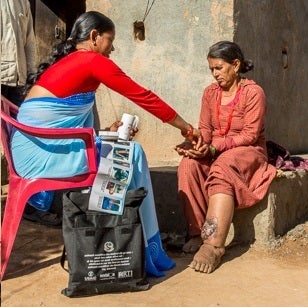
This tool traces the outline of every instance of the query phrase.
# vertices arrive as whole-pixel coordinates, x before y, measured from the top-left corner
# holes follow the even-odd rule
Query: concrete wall
[[[268,110],[266,122],[267,138],[275,141],[287,147],[293,154],[308,153],[308,127],[307,123],[308,115],[308,110],[307,106],[308,98],[307,92],[308,76],[307,64],[308,58],[308,0],[234,0],[235,34],[234,40],[240,44],[245,51],[247,58],[251,58],[255,64],[255,70],[249,75],[254,79],[264,88],[267,96]]]
[[[281,174],[274,179],[264,199],[256,205],[249,208],[235,210],[232,224],[227,239],[227,244],[233,241],[238,242],[246,242],[254,243],[254,246],[275,247],[279,241],[279,237],[282,236],[297,225],[308,220],[308,173],[303,170],[299,170],[295,172],[288,171]],[[177,192],[177,167],[151,168],[151,177],[154,191],[154,195],[157,215],[160,230],[171,244],[179,244],[184,241],[186,234],[186,225],[182,207],[180,204]],[[160,189],[161,186],[169,188]]]
[[[220,39],[233,39],[233,0],[218,0],[214,1],[202,0],[171,0],[155,1],[153,6],[145,21],[145,41],[135,41],[133,35],[133,23],[137,20],[142,20],[146,9],[147,1],[141,0],[130,1],[116,0],[99,1],[95,0],[87,0],[87,10],[98,10],[110,17],[116,23],[116,39],[114,44],[116,49],[111,57],[123,70],[139,83],[155,92],[173,107],[188,121],[195,125],[198,121],[201,99],[204,87],[213,80],[209,71],[206,56],[209,46]],[[130,112],[136,114],[141,118],[140,131],[136,139],[144,148],[151,166],[168,165],[178,165],[179,157],[172,148],[182,141],[179,130],[165,124],[118,94],[101,85],[97,97],[97,107],[100,120],[100,127],[104,127],[115,120],[120,118],[123,112]]]

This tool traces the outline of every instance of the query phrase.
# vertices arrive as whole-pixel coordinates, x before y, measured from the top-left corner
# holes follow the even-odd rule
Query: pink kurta
[[[233,111],[230,129],[225,136],[220,136],[219,123],[222,130],[226,128],[232,105],[221,105],[219,111],[219,121],[218,123],[216,104],[218,99],[219,87],[216,82],[205,89],[203,97],[199,123],[199,127],[206,143],[212,144],[216,147],[218,155],[214,161],[210,158],[196,159],[183,158],[178,169],[178,177],[179,195],[184,207],[184,213],[186,217],[189,236],[200,235],[200,229],[204,224],[209,196],[219,193],[223,193],[234,196],[236,208],[244,208],[252,206],[261,200],[265,195],[271,182],[275,176],[277,170],[272,165],[268,164],[264,133],[264,121],[266,109],[265,95],[261,87],[251,80],[246,79],[241,84],[242,88],[238,101]]]

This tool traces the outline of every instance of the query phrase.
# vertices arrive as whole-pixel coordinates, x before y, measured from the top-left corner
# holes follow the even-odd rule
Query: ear
[[[90,35],[90,39],[92,43],[93,41],[93,44],[96,40],[97,34],[98,36],[98,31],[96,29],[92,29],[94,30],[91,30]]]
[[[235,59],[233,62],[234,70],[237,74],[238,73],[240,68],[240,65],[241,63],[239,59]]]

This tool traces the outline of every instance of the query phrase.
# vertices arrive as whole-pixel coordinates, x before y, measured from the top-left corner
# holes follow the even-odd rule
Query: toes
[[[195,255],[193,260],[189,266],[190,267],[196,271],[209,274],[213,272],[219,264],[224,253],[224,248],[218,248],[213,246],[205,245],[205,244],[201,246],[199,250]]]
[[[212,268],[212,266],[210,265],[206,265],[204,272],[205,273],[209,274],[210,273],[213,271]]]
[[[207,265],[204,263],[200,264],[200,266],[199,271],[203,273],[207,272],[205,270]]]
[[[201,266],[202,264],[198,262],[197,262],[195,266],[195,271],[200,271]]]
[[[188,266],[193,269],[197,272],[206,273],[210,273],[212,272],[211,267],[211,266],[205,263],[201,263],[194,261]]]
[[[192,261],[189,265],[190,268],[195,269],[196,263],[196,261]]]

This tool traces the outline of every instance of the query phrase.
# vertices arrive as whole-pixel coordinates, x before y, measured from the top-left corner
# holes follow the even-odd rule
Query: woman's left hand
[[[123,122],[119,121],[117,121],[113,123],[109,128],[110,131],[118,131],[118,128],[123,125]],[[132,128],[129,132],[130,135],[129,140],[133,140],[133,139],[138,132],[140,130],[137,128],[133,129]]]
[[[117,121],[113,123],[109,128],[110,131],[112,131],[116,132],[120,126],[124,125],[123,124],[121,121]]]
[[[187,156],[190,158],[198,159],[205,158],[209,153],[209,145],[207,144],[202,144],[197,150],[195,147],[187,151]]]
[[[199,147],[199,149],[196,149],[196,145],[194,145],[189,141],[187,140],[182,143],[176,146],[175,149],[178,153],[180,155],[182,155],[186,157],[197,159],[203,158],[207,156],[209,152],[209,148],[208,144],[204,144]]]

